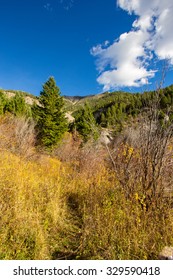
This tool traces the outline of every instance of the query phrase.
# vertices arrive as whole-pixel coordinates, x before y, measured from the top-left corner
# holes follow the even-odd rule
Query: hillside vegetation
[[[1,92],[0,140],[0,259],[131,259],[158,259],[158,255],[164,246],[173,246],[173,160],[172,87],[153,93],[144,93],[144,95],[131,95],[127,93],[106,93],[98,97],[90,97],[85,105],[86,100],[82,99],[70,109],[75,118],[75,122],[68,125],[68,129],[61,130],[60,118],[64,121],[63,99],[59,99],[59,90],[51,79],[45,84],[39,103],[31,105],[21,101],[24,97],[20,94],[10,100]],[[108,144],[101,140],[100,132],[105,129],[110,129],[112,133],[112,141]],[[99,113],[104,113],[105,121],[101,123]],[[108,119],[108,111],[110,107],[112,122]]]

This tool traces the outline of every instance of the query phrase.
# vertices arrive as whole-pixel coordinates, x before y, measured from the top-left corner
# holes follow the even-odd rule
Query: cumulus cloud
[[[131,30],[129,32],[122,34],[110,45],[109,42],[98,45],[91,49],[91,54],[96,57],[97,68],[99,72],[98,83],[103,85],[105,90],[107,90],[119,87],[131,86],[138,87],[145,84],[148,84],[151,78],[154,77],[156,70],[151,69],[151,61],[154,55],[160,60],[165,59],[169,59],[170,63],[173,64],[173,36],[172,32],[173,20],[172,16],[173,12],[173,4],[172,0],[119,0],[117,2],[118,6],[126,11],[130,14],[136,15],[136,19],[133,23]]]

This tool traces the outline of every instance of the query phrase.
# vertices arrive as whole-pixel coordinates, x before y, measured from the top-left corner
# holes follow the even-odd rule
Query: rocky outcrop
[[[65,117],[67,118],[68,122],[72,123],[73,121],[74,123],[75,119],[71,114],[72,113],[67,112],[66,114],[65,112]]]
[[[111,134],[111,131],[107,129],[102,129],[100,137],[100,141],[102,144],[106,144],[106,145],[110,143],[111,143],[111,142],[113,138]]]
[[[160,252],[159,256],[159,260],[173,260],[173,247],[170,247],[166,246],[166,248],[165,246],[161,252]]]

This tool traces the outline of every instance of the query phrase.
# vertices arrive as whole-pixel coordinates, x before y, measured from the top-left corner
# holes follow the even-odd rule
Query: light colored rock
[[[30,105],[33,105],[35,103],[38,105],[40,105],[39,101],[36,99],[32,98],[28,96],[24,97],[26,103]]]
[[[75,118],[68,112],[69,113],[65,113],[65,117],[67,118],[68,122],[71,122],[69,123],[74,122]]]
[[[173,260],[173,247],[170,247],[166,246],[166,248],[165,246],[159,255],[159,259],[162,260]]]
[[[6,94],[8,98],[14,97],[15,95],[15,93],[11,92],[5,92],[5,94]]]
[[[101,131],[100,142],[103,144],[109,145],[107,144],[111,143],[112,138],[113,139],[110,131],[106,129],[105,129]]]

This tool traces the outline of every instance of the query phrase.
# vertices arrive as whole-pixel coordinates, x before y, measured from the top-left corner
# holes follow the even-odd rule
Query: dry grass
[[[8,152],[1,152],[0,157],[1,166],[0,171],[0,228],[0,257],[6,259],[49,259],[56,246],[61,246],[61,241],[60,236],[64,230],[68,230],[69,225],[67,217],[68,217],[67,210],[63,200],[61,197],[63,170],[60,161],[47,158],[45,158],[43,163],[26,162],[22,159]]]
[[[0,154],[0,259],[157,259],[160,251],[163,247],[173,245],[173,223],[171,201],[164,197],[160,204],[147,209],[141,190],[141,183],[137,166],[139,162],[139,151],[123,145],[114,150],[112,155],[116,161],[115,168],[111,167],[105,149],[92,145],[81,148],[71,140],[65,139],[54,156],[38,154],[31,158],[25,158],[22,153],[11,150],[11,144],[7,147],[1,145]],[[173,156],[171,143],[169,143],[166,156],[170,161],[163,161],[169,163],[167,173],[165,168],[165,174],[169,174],[171,160]],[[7,136],[12,134],[13,128],[8,127]],[[128,187],[132,189],[129,196],[127,196]],[[159,183],[165,180],[162,172],[162,179]],[[126,171],[131,171],[129,178]],[[4,132],[7,126],[3,125]],[[171,176],[168,182],[170,186]],[[28,144],[30,148],[34,146]]]

